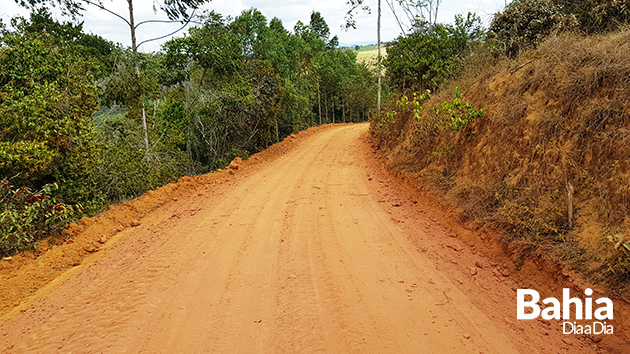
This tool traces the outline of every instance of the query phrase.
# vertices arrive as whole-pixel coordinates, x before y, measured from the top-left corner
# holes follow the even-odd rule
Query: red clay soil
[[[5,315],[0,324],[0,353],[248,353],[345,352],[368,353],[594,353],[621,342],[617,337],[591,338],[563,334],[560,321],[516,321],[516,290],[523,279],[509,270],[500,257],[491,259],[475,248],[468,232],[435,210],[430,199],[419,199],[419,194],[405,192],[384,173],[370,146],[367,124],[325,126],[298,134],[247,160],[234,162],[231,168],[204,176],[185,178],[73,226],[63,238],[49,241],[36,255],[26,254],[0,262],[0,308]],[[476,248],[490,249],[477,242]]]

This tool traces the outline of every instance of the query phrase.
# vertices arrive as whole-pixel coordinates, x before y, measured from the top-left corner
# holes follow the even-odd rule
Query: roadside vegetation
[[[387,155],[391,168],[424,185],[430,185],[457,206],[462,220],[474,227],[490,226],[503,232],[503,243],[518,267],[524,259],[538,257],[569,265],[591,280],[607,286],[615,294],[624,296],[630,283],[630,141],[630,110],[628,103],[630,68],[630,33],[627,29],[630,11],[625,3],[613,0],[576,2],[557,0],[515,0],[494,17],[489,27],[484,29],[474,15],[461,16],[451,25],[417,25],[415,30],[387,45],[386,81],[393,92],[382,113],[372,115],[371,130],[374,144]]]
[[[144,54],[83,31],[81,23],[55,21],[46,9],[34,9],[29,18],[15,18],[0,29],[0,257],[36,247],[41,239],[60,231],[67,222],[102,211],[107,205],[127,200],[186,175],[197,175],[223,168],[236,157],[246,158],[297,131],[324,123],[370,121],[373,143],[387,155],[391,168],[435,189],[457,205],[462,219],[475,227],[490,226],[503,231],[502,241],[518,266],[527,257],[540,257],[566,263],[621,295],[630,283],[630,110],[628,103],[630,68],[629,6],[619,1],[515,0],[495,16],[487,29],[475,14],[458,14],[450,25],[435,22],[439,1],[405,2],[407,17],[414,20],[408,28],[398,22],[404,35],[387,44],[382,52],[384,108],[377,112],[376,60],[373,47],[341,48],[319,12],[312,12],[309,23],[300,22],[290,31],[277,18],[269,20],[253,8],[232,19],[213,12],[195,16],[195,26],[154,53]]]
[[[285,28],[278,18],[267,20],[257,9],[250,9],[233,19],[211,12],[196,17],[197,24],[180,37],[165,43],[159,52],[147,54],[111,42],[97,35],[84,33],[81,23],[55,21],[47,10],[41,8],[32,12],[29,18],[13,18],[10,24],[2,24],[0,35],[0,219],[0,256],[8,256],[22,250],[36,248],[40,239],[60,231],[65,223],[103,210],[107,205],[133,198],[185,175],[199,175],[225,167],[236,157],[246,158],[295,132],[320,124],[365,121],[376,102],[375,76],[365,64],[357,63],[355,51],[338,49],[337,37],[331,37],[328,25],[318,12],[312,12],[309,23],[299,22],[292,31]]]

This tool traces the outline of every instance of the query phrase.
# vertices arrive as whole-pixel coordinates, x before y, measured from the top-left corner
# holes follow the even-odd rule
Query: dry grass
[[[558,259],[568,261],[585,272],[595,269],[590,275],[618,289],[630,279],[630,256],[622,251],[611,252],[599,241],[603,236],[584,225],[595,223],[630,231],[630,30],[610,35],[586,38],[570,35],[551,37],[536,50],[525,54],[517,60],[499,59],[490,52],[481,52],[467,58],[461,78],[431,98],[424,107],[431,107],[453,99],[453,87],[460,86],[464,98],[486,113],[460,132],[430,129],[435,119],[431,109],[426,109],[421,122],[414,122],[410,114],[399,114],[394,121],[374,121],[372,130],[377,144],[389,152],[393,167],[415,173],[432,183],[460,205],[463,217],[488,223],[505,230],[507,241],[529,250],[544,250]],[[433,152],[452,147],[452,154],[437,156]],[[573,188],[574,192],[569,203],[568,188]],[[569,208],[573,218],[569,223]]]

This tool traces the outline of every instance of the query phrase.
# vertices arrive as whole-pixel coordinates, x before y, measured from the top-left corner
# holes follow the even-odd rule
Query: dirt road
[[[7,353],[371,353],[442,353],[591,352],[590,344],[575,337],[562,337],[559,326],[532,321],[516,321],[516,286],[509,276],[497,275],[497,267],[431,219],[408,197],[393,188],[375,167],[367,141],[367,124],[331,127],[306,138],[282,157],[240,172],[225,182],[204,186],[188,199],[173,201],[144,217],[140,226],[123,231],[93,258],[73,269],[37,300],[0,324],[0,352]]]

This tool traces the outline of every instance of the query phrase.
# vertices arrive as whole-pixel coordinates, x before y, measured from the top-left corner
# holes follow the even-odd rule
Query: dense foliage
[[[0,185],[0,254],[10,254],[32,245],[37,240],[59,230],[63,224],[80,210],[80,206],[71,206],[61,203],[58,197],[53,195],[54,191],[58,189],[58,184],[45,185],[41,190],[35,192],[25,186],[14,190],[8,180],[1,180]]]
[[[224,166],[236,156],[244,157],[262,149],[290,134],[313,125],[331,122],[361,120],[373,105],[374,99],[368,92],[373,84],[373,75],[366,66],[359,65],[353,52],[337,49],[337,38],[330,38],[328,26],[319,13],[313,11],[309,25],[298,22],[294,34],[285,29],[281,21],[275,17],[269,22],[257,9],[249,9],[230,22],[214,12],[205,14],[203,26],[191,28],[186,36],[165,43],[163,62],[167,73],[160,80],[170,98],[169,104],[180,106],[181,119],[186,120],[185,145],[189,160],[188,173],[201,173]]]
[[[203,14],[197,27],[190,28],[187,34],[166,43],[159,53],[143,54],[117,46],[99,36],[83,33],[82,24],[56,22],[47,10],[36,10],[27,18],[13,18],[10,29],[2,27],[0,42],[0,139],[0,178],[3,182],[3,208],[0,212],[0,256],[35,245],[37,240],[57,230],[69,218],[94,213],[107,204],[131,198],[183,176],[204,173],[224,167],[235,157],[247,157],[295,132],[317,124],[365,120],[375,103],[375,78],[367,66],[357,63],[354,52],[339,49],[336,37],[331,38],[327,24],[318,12],[312,12],[310,24],[298,23],[292,34],[277,17],[269,21],[256,9],[250,9],[233,19],[226,19],[214,12]],[[142,121],[144,115],[147,128],[145,134]]]
[[[469,26],[430,26],[399,38],[388,46],[386,65],[389,84],[397,90],[386,105],[386,114],[371,116],[371,129],[374,145],[386,151],[390,167],[440,190],[460,208],[461,216],[480,225],[491,225],[504,232],[500,240],[514,256],[523,259],[532,254],[554,261],[567,262],[584,274],[617,290],[630,284],[630,243],[628,239],[628,162],[628,135],[624,127],[628,125],[627,94],[628,78],[628,23],[630,11],[627,1],[607,0],[580,1],[558,0],[516,0],[495,16],[486,36],[465,35],[476,31],[461,30],[458,42],[452,28]],[[579,190],[580,200],[576,203],[573,193]]]
[[[12,179],[12,183],[38,189],[49,183],[61,183],[60,193],[68,203],[77,203],[92,200],[96,194],[92,184],[92,171],[97,162],[97,151],[92,129],[92,114],[97,108],[97,91],[92,82],[94,66],[75,47],[56,41],[47,34],[4,33],[1,40],[0,55],[0,138],[0,176]]]
[[[402,36],[387,45],[388,56],[384,61],[384,65],[387,71],[387,78],[390,86],[401,91],[417,90],[422,91],[426,89],[433,90],[442,86],[453,73],[457,67],[459,58],[465,51],[481,41],[485,34],[479,18],[474,14],[469,13],[466,17],[457,14],[453,25],[447,24],[438,24],[428,27],[417,27],[415,31],[406,36]]]

